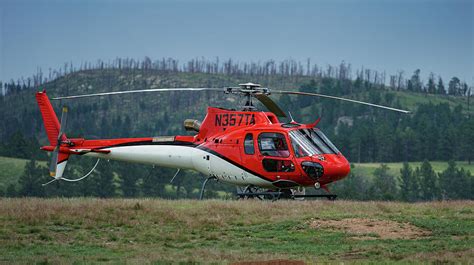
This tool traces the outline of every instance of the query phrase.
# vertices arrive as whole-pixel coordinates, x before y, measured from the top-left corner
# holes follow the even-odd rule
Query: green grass
[[[28,160],[22,159],[13,158],[5,157],[0,157],[0,189],[5,190],[8,185],[12,184],[16,184],[17,181],[19,177],[23,173],[25,165],[27,161]]]
[[[299,260],[311,263],[317,262],[354,263],[368,262],[387,263],[417,263],[421,262],[444,263],[471,263],[474,258],[474,207],[473,201],[418,203],[414,204],[385,202],[315,201],[224,201],[198,201],[182,200],[174,201],[147,199],[137,200],[112,199],[0,199],[0,263],[60,263],[77,264],[106,262],[115,264],[170,263],[212,263],[225,264],[238,261],[287,260]],[[390,220],[404,226],[410,224],[426,231],[428,235],[407,239],[384,239],[376,236],[368,241],[341,228],[315,227],[310,224],[319,220],[339,220],[353,218],[376,220]]]
[[[373,176],[375,169],[380,167],[381,163],[354,163],[354,168],[351,170],[355,173],[364,176]],[[396,162],[398,163],[385,163],[389,168],[389,173],[395,176],[400,176],[400,170],[404,163]],[[433,168],[435,172],[439,173],[445,170],[448,166],[448,162],[430,161],[430,163]],[[463,168],[470,171],[472,173],[474,173],[474,163],[468,164],[468,161],[457,161],[456,164],[458,168]],[[422,162],[409,162],[410,166],[414,169],[417,167],[420,167]]]
[[[460,104],[463,108],[464,113],[467,113],[468,106],[467,101],[467,97],[434,95],[430,94],[418,93],[407,91],[389,91],[381,91],[382,98],[384,98],[386,94],[394,94],[394,99],[399,101],[403,109],[409,110],[413,112],[416,110],[419,105],[431,103],[436,105],[439,104],[448,104],[452,110]],[[471,105],[469,108],[469,113],[474,114],[474,108],[471,101]],[[368,92],[361,93],[367,98]]]
[[[463,106],[463,110],[467,113],[467,97],[444,96],[427,94],[417,93],[405,91],[401,92],[384,92],[387,93],[395,93],[395,98],[399,100],[402,106],[412,111],[414,111],[419,105],[423,104],[427,104],[431,102],[433,104],[438,104],[447,103],[452,108],[453,108],[459,105]],[[474,108],[471,103],[469,112],[474,114]]]

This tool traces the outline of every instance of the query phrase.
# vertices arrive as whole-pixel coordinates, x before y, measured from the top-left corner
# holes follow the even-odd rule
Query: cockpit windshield
[[[332,143],[319,129],[314,128],[312,129],[300,129],[294,130],[289,132],[289,134],[296,157],[302,157],[309,156],[317,154],[338,154],[339,150]]]

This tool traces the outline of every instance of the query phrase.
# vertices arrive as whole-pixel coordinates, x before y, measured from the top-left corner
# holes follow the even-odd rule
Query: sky
[[[403,69],[407,78],[416,69],[420,69],[425,80],[431,71],[448,81],[454,75],[470,84],[474,84],[474,0],[411,0],[390,1],[386,0],[280,1],[258,0],[185,1],[78,0],[0,0],[0,81],[6,81],[31,76],[41,67],[46,74],[49,68],[58,69],[67,61],[79,66],[83,61],[111,60],[118,57],[149,58],[173,57],[182,61],[198,57],[214,58],[218,55],[221,59],[230,58],[240,61],[254,61],[295,59],[305,62],[307,58],[321,66],[337,65],[343,61],[351,64],[353,69],[363,67],[385,72],[389,75]]]

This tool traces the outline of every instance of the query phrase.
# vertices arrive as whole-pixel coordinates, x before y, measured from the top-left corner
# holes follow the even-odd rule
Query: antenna
[[[295,123],[295,122],[292,116],[290,111],[288,111],[289,116],[291,120],[290,123]]]

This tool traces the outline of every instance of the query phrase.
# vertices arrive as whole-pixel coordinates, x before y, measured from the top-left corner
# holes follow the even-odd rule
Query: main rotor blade
[[[272,90],[271,93],[278,94],[302,95],[309,96],[313,96],[327,98],[350,102],[367,105],[369,106],[381,108],[385,109],[399,112],[409,114],[407,113],[411,113],[410,111],[398,109],[381,105],[374,104],[366,102],[360,101],[344,98],[327,95],[321,94],[293,91],[276,91]]]
[[[97,93],[89,94],[77,95],[69,96],[57,97],[51,99],[53,100],[68,99],[72,99],[90,97],[101,96],[114,95],[127,94],[136,93],[157,92],[181,91],[212,91],[225,92],[225,88],[163,88],[159,89],[149,89],[135,90],[121,91],[109,92]]]
[[[267,95],[263,94],[255,94],[255,97],[262,103],[273,113],[277,116],[282,117],[286,117],[286,115],[276,103],[270,98]]]

